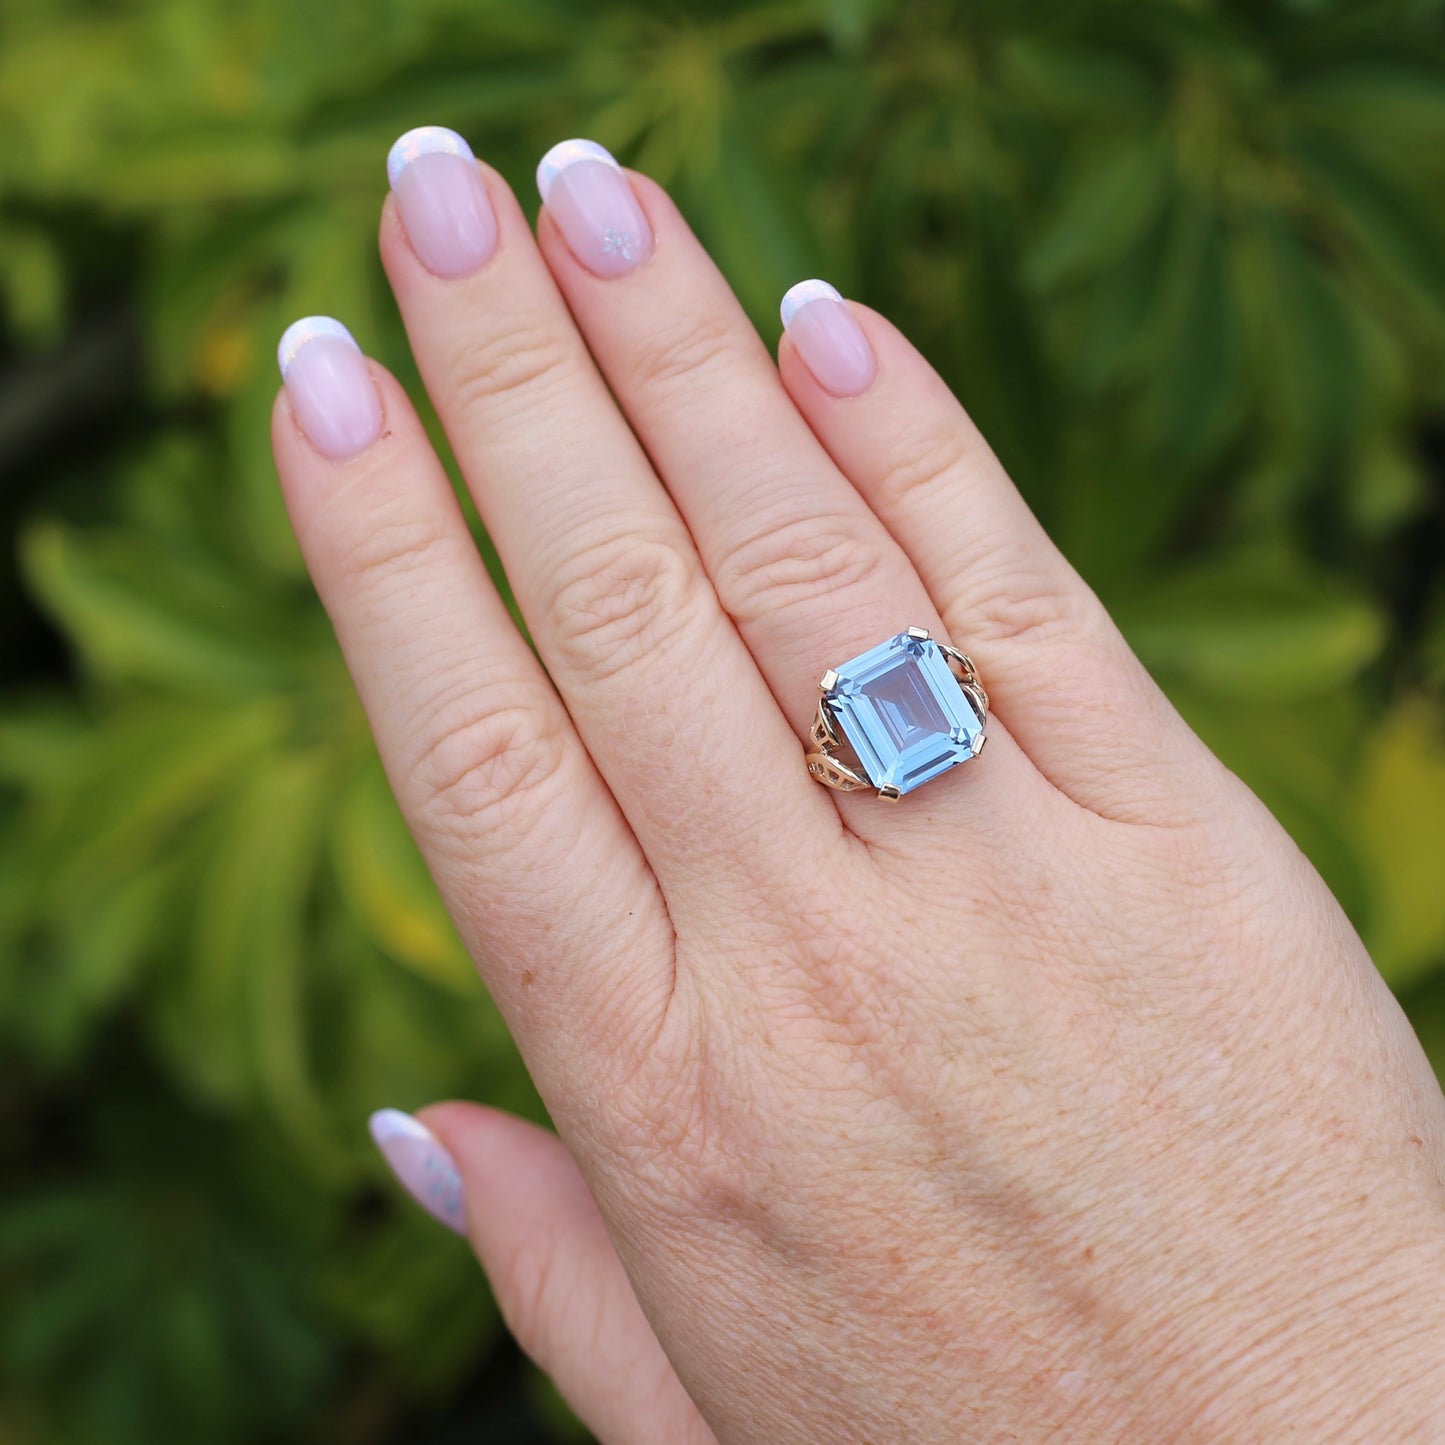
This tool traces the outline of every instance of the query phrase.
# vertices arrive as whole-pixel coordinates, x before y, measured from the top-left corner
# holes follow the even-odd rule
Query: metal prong
[[[928,630],[917,626],[909,626],[906,631],[906,635],[913,639],[922,640],[930,640],[930,634]]]
[[[819,687],[822,692],[826,693],[830,692],[836,687],[838,680],[838,675],[835,670],[829,669],[822,676],[819,682]]]
[[[972,748],[972,756],[976,758],[981,755],[988,740],[988,734],[982,731],[978,736]]]
[[[880,800],[895,802],[899,800],[902,795],[900,790],[894,785],[883,785],[879,787],[877,795]]]

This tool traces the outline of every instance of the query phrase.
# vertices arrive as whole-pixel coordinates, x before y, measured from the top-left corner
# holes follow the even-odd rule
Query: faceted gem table
[[[986,719],[980,705],[950,668],[948,658],[937,642],[915,628],[891,638],[830,672],[825,678],[823,704],[859,760],[869,784],[888,793],[904,794],[979,752]]]

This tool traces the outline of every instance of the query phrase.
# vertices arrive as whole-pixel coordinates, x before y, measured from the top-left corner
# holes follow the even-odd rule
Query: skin
[[[829,397],[785,340],[777,367],[665,193],[631,176],[657,238],[653,256],[631,275],[603,281],[580,268],[544,210],[535,239],[504,181],[482,167],[500,227],[498,252],[476,275],[443,281],[420,265],[389,202],[380,247],[421,373],[536,643],[535,656],[508,621],[409,400],[373,366],[387,424],[380,440],[346,463],[311,449],[281,395],[273,427],[278,467],[297,534],[360,691],[397,796],[484,978],[514,1030],[561,1138],[474,1104],[441,1104],[422,1115],[456,1157],[467,1187],[470,1238],[514,1331],[603,1442],[1445,1440],[1445,1101],[1414,1036],[1327,888],[1260,804],[1195,738],[1149,679],[1094,596],[1049,541],[952,395],[886,320],[854,307],[878,359],[877,381],[859,398]],[[972,654],[993,701],[988,752],[894,805],[818,787],[801,763],[821,672],[912,623]]]

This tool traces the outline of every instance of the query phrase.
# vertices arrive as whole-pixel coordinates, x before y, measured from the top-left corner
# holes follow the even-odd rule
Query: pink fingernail
[[[382,1109],[372,1115],[369,1122],[370,1132],[381,1153],[398,1180],[417,1202],[441,1222],[459,1234],[467,1232],[463,1183],[452,1156],[422,1123],[410,1115],[394,1109]]]
[[[867,389],[878,372],[875,357],[860,326],[838,291],[823,280],[809,279],[792,286],[783,297],[781,305],[782,324],[818,383],[838,398],[855,396]]]
[[[380,400],[360,348],[344,326],[330,317],[307,317],[292,324],[282,336],[278,349],[278,361],[292,409],[302,430],[314,448],[330,460],[344,460],[364,450],[380,435],[383,420]]]
[[[611,154],[593,141],[572,139],[552,147],[538,164],[537,181],[542,200],[560,229],[572,253],[583,266],[599,278],[626,275],[650,256],[654,245],[652,231],[626,177]]]
[[[491,203],[470,147],[460,135],[443,127],[429,126],[410,130],[394,143],[387,160],[388,177],[408,240],[425,267],[440,278],[455,279],[471,274],[490,260],[497,243],[497,223]]]

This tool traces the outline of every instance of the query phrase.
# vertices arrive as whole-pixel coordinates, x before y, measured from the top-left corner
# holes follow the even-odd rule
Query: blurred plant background
[[[1438,0],[827,0],[679,5],[576,0],[0,0],[0,671],[0,1443],[562,1441],[578,1431],[509,1348],[462,1247],[397,1196],[364,1137],[368,1110],[457,1094],[541,1112],[401,825],[282,514],[266,440],[277,335],[296,315],[335,313],[419,392],[373,247],[388,143],[413,123],[451,124],[504,171],[530,206],[534,159],[563,135],[593,135],[671,187],[770,340],[782,289],[819,273],[896,318],[955,384],[1041,514],[1191,720],[1280,816],[1338,893],[1445,1068],[1445,30]]]

